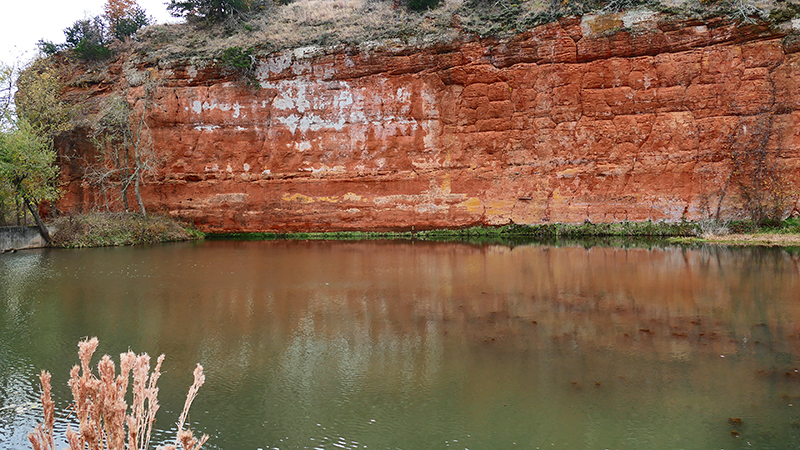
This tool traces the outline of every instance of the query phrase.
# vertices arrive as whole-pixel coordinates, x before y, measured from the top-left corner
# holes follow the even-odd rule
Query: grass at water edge
[[[673,223],[659,222],[628,222],[595,224],[587,222],[580,224],[507,225],[501,226],[480,226],[452,229],[440,229],[413,231],[390,231],[384,232],[362,231],[264,233],[207,233],[207,239],[232,240],[408,240],[431,241],[521,241],[567,238],[602,237],[650,237],[693,236],[698,233],[698,226],[690,222]]]
[[[68,248],[80,248],[110,246],[123,246],[194,240],[202,239],[204,234],[187,225],[169,217],[152,215],[146,217],[135,213],[91,213],[81,215],[67,216],[56,219],[53,223],[57,229],[53,236],[53,247]]]

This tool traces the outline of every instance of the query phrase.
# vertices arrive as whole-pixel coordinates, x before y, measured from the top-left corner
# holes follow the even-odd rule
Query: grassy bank
[[[55,247],[71,248],[136,245],[200,239],[223,240],[337,240],[341,241],[378,240],[452,241],[479,244],[521,244],[531,242],[551,242],[567,240],[599,240],[623,245],[630,238],[692,244],[711,243],[742,245],[765,245],[800,246],[800,219],[788,219],[780,223],[760,227],[749,221],[720,222],[637,222],[562,224],[481,226],[453,229],[442,229],[411,231],[350,231],[271,233],[218,233],[204,234],[168,217],[158,216],[143,217],[137,214],[94,213],[83,215],[63,217],[54,222],[58,230],[53,236]]]
[[[132,213],[93,213],[89,214],[62,217],[52,223],[59,229],[53,234],[53,247],[72,248],[135,245],[201,239],[203,234],[188,227],[184,224],[167,217],[159,216],[150,216],[146,217]]]
[[[673,243],[703,243],[733,245],[791,246],[800,246],[800,218],[791,218],[779,223],[758,226],[750,221],[741,221],[717,224],[715,229],[708,231],[701,231],[697,236],[686,236],[670,238]]]
[[[672,243],[712,243],[746,245],[767,245],[800,246],[800,219],[788,219],[781,223],[768,226],[758,226],[749,221],[721,222],[685,222],[675,223],[657,222],[585,223],[577,224],[508,225],[493,227],[480,226],[456,229],[443,229],[416,231],[367,232],[359,231],[272,233],[219,233],[206,235],[206,239],[229,240],[404,240],[431,241],[454,241],[478,244],[521,244],[531,242],[551,242],[567,240],[590,240],[624,246],[626,239],[634,238],[651,241],[668,239]]]
[[[699,233],[699,227],[696,223],[686,222],[676,223],[652,222],[592,223],[587,222],[580,224],[509,225],[494,227],[480,226],[456,229],[443,229],[418,231],[376,232],[343,231],[333,232],[260,233],[231,233],[211,234],[206,237],[212,239],[239,240],[408,240],[433,241],[464,241],[476,243],[489,243],[493,242],[520,243],[527,241],[595,237],[649,237],[694,236]]]

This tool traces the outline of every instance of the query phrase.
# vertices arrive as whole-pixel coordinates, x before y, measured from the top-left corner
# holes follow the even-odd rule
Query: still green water
[[[156,442],[170,441],[195,362],[204,364],[207,379],[191,411],[192,428],[211,435],[208,448],[233,449],[614,449],[800,449],[800,256],[787,250],[765,249],[524,245],[515,247],[413,242],[235,242],[215,241],[150,247],[29,251],[0,255],[0,448],[28,449],[26,435],[39,418],[37,375],[42,368],[53,372],[59,431],[69,422],[68,370],[77,360],[77,342],[86,335],[100,338],[99,354],[117,355],[127,350],[167,355],[162,378]]]

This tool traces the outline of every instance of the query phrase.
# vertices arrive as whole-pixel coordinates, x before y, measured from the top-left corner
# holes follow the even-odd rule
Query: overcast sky
[[[36,55],[36,42],[42,38],[56,43],[63,43],[65,39],[63,30],[86,16],[90,17],[102,14],[106,0],[3,0],[2,15],[0,21],[0,62],[11,64],[19,60],[28,61]],[[138,0],[138,4],[145,9],[148,15],[154,17],[158,23],[173,22],[179,20],[169,16],[166,10],[166,0]]]

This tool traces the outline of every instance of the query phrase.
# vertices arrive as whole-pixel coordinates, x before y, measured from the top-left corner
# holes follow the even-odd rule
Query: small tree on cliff
[[[111,51],[108,47],[107,30],[106,24],[100,16],[76,21],[73,25],[64,30],[66,41],[66,47],[71,48],[77,57],[84,60],[98,60],[107,58],[111,55]]]
[[[717,220],[720,220],[721,206],[727,192],[732,184],[738,191],[744,211],[752,221],[759,225],[769,224],[782,221],[792,203],[792,195],[782,174],[781,154],[782,150],[780,144],[782,130],[776,126],[776,116],[772,108],[767,108],[752,116],[741,116],[730,138],[729,155],[732,168],[721,195],[716,212]]]
[[[132,137],[130,130],[130,121],[131,111],[127,102],[120,97],[114,96],[106,100],[105,107],[98,120],[93,126],[92,142],[100,152],[100,157],[97,163],[86,166],[86,176],[90,183],[96,186],[103,197],[106,210],[110,210],[109,190],[115,186],[119,191],[119,196],[125,211],[129,212],[129,189],[132,182],[131,175],[133,171],[130,152]]]
[[[152,21],[147,15],[144,9],[139,6],[136,0],[107,0],[104,9],[104,16],[108,24],[110,34],[117,39],[122,40],[133,35],[136,31],[145,26],[150,25]]]

